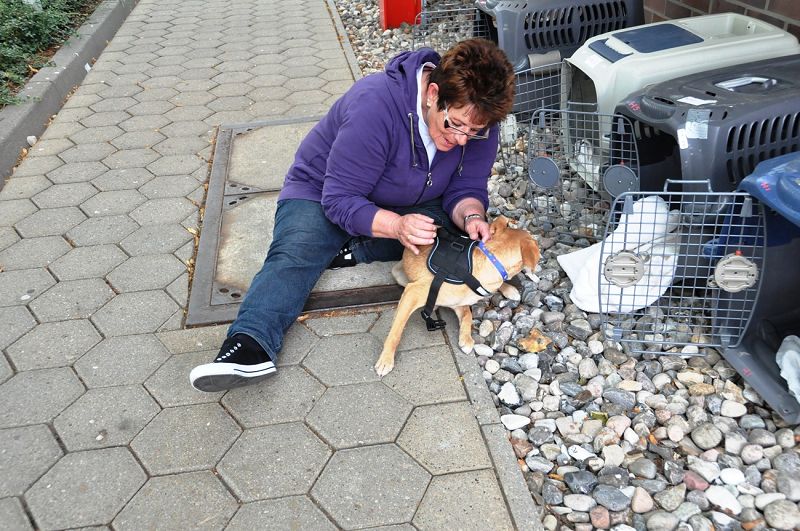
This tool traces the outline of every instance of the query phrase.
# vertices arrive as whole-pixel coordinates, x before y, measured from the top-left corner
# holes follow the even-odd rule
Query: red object
[[[380,18],[380,23],[383,30],[399,27],[404,22],[413,25],[416,17],[421,11],[421,0],[379,0]]]

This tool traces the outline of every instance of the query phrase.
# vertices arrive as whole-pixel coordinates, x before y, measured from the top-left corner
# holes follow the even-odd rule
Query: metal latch
[[[644,272],[644,261],[638,254],[628,251],[623,250],[607,258],[604,265],[604,277],[611,283],[619,287],[628,287],[636,284],[643,278]]]
[[[754,286],[758,278],[758,269],[755,263],[746,257],[733,253],[722,258],[717,264],[715,268],[713,280],[709,284],[713,287],[718,287],[723,290],[730,293],[736,293]]]

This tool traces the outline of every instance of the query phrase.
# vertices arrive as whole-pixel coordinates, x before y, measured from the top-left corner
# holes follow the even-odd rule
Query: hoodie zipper
[[[407,115],[409,119],[410,129],[410,142],[412,157],[412,167],[418,167],[418,164],[416,160],[415,146],[413,138],[414,134],[413,113],[409,112]],[[426,187],[432,186],[432,172],[428,170],[426,181],[418,197],[414,203],[414,205],[418,204],[424,194]]]

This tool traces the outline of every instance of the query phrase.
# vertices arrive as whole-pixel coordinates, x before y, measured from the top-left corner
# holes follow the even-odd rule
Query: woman
[[[216,359],[191,370],[190,381],[197,390],[213,392],[253,383],[273,373],[285,332],[299,315],[314,285],[327,267],[345,267],[375,261],[400,260],[404,247],[418,255],[420,246],[433,243],[438,224],[463,230],[473,239],[486,241],[491,237],[485,215],[488,203],[487,180],[498,149],[498,123],[512,110],[514,89],[513,70],[504,53],[488,40],[476,39],[459,42],[441,57],[430,49],[402,53],[389,62],[384,72],[365,77],[354,84],[302,141],[279,196],[272,242],[261,271],[254,278]]]

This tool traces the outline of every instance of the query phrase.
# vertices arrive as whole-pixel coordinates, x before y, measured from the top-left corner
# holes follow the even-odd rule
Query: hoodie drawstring
[[[407,115],[409,119],[410,127],[410,145],[412,157],[412,166],[417,167],[418,165],[416,161],[415,149],[414,140],[414,130],[413,117],[413,113],[409,112]]]

